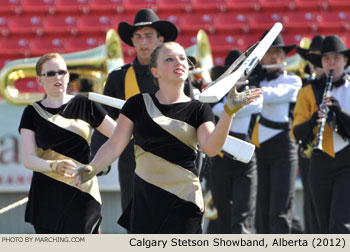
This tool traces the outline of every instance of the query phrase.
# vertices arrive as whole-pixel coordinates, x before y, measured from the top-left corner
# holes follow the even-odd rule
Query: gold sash
[[[74,133],[79,135],[87,141],[90,146],[91,139],[91,135],[92,129],[90,125],[84,121],[79,119],[68,119],[63,117],[59,115],[53,115],[43,109],[36,103],[32,104],[32,105],[39,115],[44,119],[56,125]],[[76,187],[75,184],[74,178],[65,177],[53,172],[48,173],[41,173],[52,178],[56,180],[77,188],[83,191],[89,193],[93,197],[101,204],[101,198],[99,190],[98,183],[96,176],[92,179],[81,186],[81,188]],[[40,149],[42,148],[37,148],[37,156],[43,159],[48,160],[71,160],[79,166],[83,165],[77,161],[65,156],[50,149],[46,150]]]

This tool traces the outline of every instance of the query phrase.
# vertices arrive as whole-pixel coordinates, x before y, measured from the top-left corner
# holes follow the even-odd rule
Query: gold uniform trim
[[[127,71],[126,74],[124,86],[125,92],[125,100],[127,100],[131,97],[135,95],[140,93],[140,92],[137,81],[136,76],[135,70],[134,70],[133,66],[130,66]]]
[[[178,165],[172,163],[160,157],[149,152],[144,151],[139,145],[135,145],[135,151],[136,167],[135,174],[147,182],[175,195],[184,200],[192,202],[198,206],[203,213],[204,207],[202,192],[199,178],[192,172]]]
[[[156,106],[153,101],[150,95],[144,92],[143,97],[147,112],[154,122],[156,123],[163,129],[180,140],[182,142],[192,149],[197,151],[198,147],[198,141],[196,133],[196,129],[192,126],[182,121],[167,117],[162,114]]]
[[[293,132],[294,127],[308,120],[312,117],[313,113],[317,111],[319,108],[316,102],[315,94],[314,94],[311,83],[302,88],[299,92],[297,99],[296,105],[294,109],[294,118],[292,127],[291,132],[293,139],[295,139]],[[323,140],[322,145],[324,151],[329,155],[334,158],[335,156],[334,149],[333,136],[333,132],[330,126],[326,123],[324,130]],[[315,136],[317,135],[318,129],[318,124],[313,130]],[[313,143],[316,143],[316,138],[314,138]]]
[[[54,172],[50,172],[48,173],[41,173],[43,174],[68,185],[77,188],[82,191],[88,193],[93,197],[94,197],[96,201],[102,204],[102,202],[99,190],[98,181],[96,176],[92,179],[88,181],[81,185],[81,189],[75,185],[75,181],[74,178],[71,178],[60,175]],[[40,149],[42,148],[37,148],[36,152],[38,157],[39,157],[46,160],[70,160],[74,162],[77,166],[81,166],[82,164],[75,160],[71,158],[65,156],[50,149],[46,150]]]
[[[43,118],[60,127],[79,135],[87,141],[90,146],[91,141],[92,129],[90,125],[86,122],[82,120],[78,119],[69,119],[65,118],[60,115],[53,115],[50,113],[46,111],[36,103],[32,104],[32,105],[39,115]]]

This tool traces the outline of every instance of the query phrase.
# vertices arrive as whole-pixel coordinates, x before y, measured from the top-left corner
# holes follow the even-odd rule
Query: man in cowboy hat
[[[126,22],[121,22],[118,27],[118,33],[122,41],[128,45],[134,47],[136,51],[136,56],[133,62],[127,64],[111,72],[108,77],[103,94],[109,96],[125,100],[138,93],[154,93],[159,89],[154,83],[153,77],[149,69],[150,56],[153,50],[159,45],[164,42],[176,40],[178,33],[176,26],[171,22],[163,20],[159,20],[158,16],[150,9],[141,9],[136,14],[133,25]],[[122,203],[122,211],[126,208],[130,201],[132,196],[133,186],[132,184],[135,166],[135,162],[133,146],[133,141],[132,139],[118,160],[119,178]],[[107,139],[101,134],[95,132],[92,137],[92,153],[95,154],[99,148]],[[108,106],[104,106],[108,113],[112,118],[117,119],[119,114],[119,109],[113,108]],[[191,84],[187,82],[185,86],[185,93],[192,97],[192,88]]]
[[[254,227],[257,184],[257,174],[255,154],[249,163],[243,163],[234,159],[226,153],[214,157],[209,171],[211,188],[214,204],[218,211],[218,233],[231,233],[236,234],[253,233]],[[262,105],[262,99],[257,99],[252,103],[248,104],[247,106],[236,113],[232,120],[231,126],[229,134],[242,140],[250,142],[251,122],[255,114],[260,112]],[[215,66],[211,71],[211,76],[213,80],[217,79],[221,74],[225,72],[232,63],[242,54],[242,50],[231,50],[225,58],[225,66]],[[213,112],[219,118],[224,111],[225,98],[213,106]],[[257,88],[244,82],[236,84],[238,92],[248,89]]]
[[[303,203],[304,227],[304,232],[308,234],[314,233],[318,233],[318,229],[314,205],[311,198],[310,185],[309,181],[310,165],[310,161],[309,157],[306,157],[304,151],[305,147],[298,143],[298,162],[299,172],[303,188]],[[304,48],[297,46],[296,51],[303,59],[307,61],[307,64],[304,69],[305,73],[306,73],[305,78],[302,78],[303,82],[303,86],[307,84],[312,80],[318,78],[322,76],[323,72],[322,68],[314,66],[308,59],[308,53],[320,53],[322,43],[324,39],[323,35],[316,34],[312,39],[311,43],[309,48]]]
[[[315,208],[319,231],[321,233],[350,233],[350,202],[345,192],[350,191],[350,148],[349,144],[350,140],[350,81],[349,76],[345,73],[345,69],[349,64],[350,54],[350,50],[346,48],[344,42],[336,35],[329,35],[324,38],[321,47],[320,54],[315,54],[309,53],[307,57],[311,63],[318,67],[323,68],[324,74],[319,78],[311,81],[300,90],[295,108],[292,134],[297,141],[305,145],[308,144],[312,146],[316,137],[321,119],[327,116],[327,123],[325,124],[322,136],[322,151],[318,152],[312,151],[310,159],[310,186],[312,198]],[[333,70],[332,90],[324,96],[324,92],[326,83],[330,84],[329,76]]]
[[[262,71],[257,78],[260,86],[263,91],[263,104],[259,119],[256,123],[253,130],[252,139],[253,144],[257,146],[256,150],[258,177],[258,188],[256,218],[256,229],[257,233],[291,233],[292,229],[294,192],[297,167],[297,158],[296,147],[290,136],[290,117],[291,111],[296,100],[297,94],[302,84],[300,77],[288,73],[282,69],[284,63],[285,55],[294,49],[296,45],[285,45],[282,36],[279,34],[261,61]],[[265,36],[268,31],[266,31],[263,36]]]

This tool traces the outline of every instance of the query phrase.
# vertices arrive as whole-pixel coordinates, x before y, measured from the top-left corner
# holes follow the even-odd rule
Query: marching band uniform
[[[315,210],[315,208],[311,198],[310,183],[309,184],[310,164],[310,158],[306,157],[302,146],[298,143],[298,162],[299,172],[303,188],[303,203],[304,227],[304,232],[308,234],[313,234],[318,233],[318,228]],[[308,60],[306,55],[310,52],[315,53],[319,53],[324,36],[322,35],[315,35],[312,40],[309,48],[307,49],[299,47],[295,48],[297,52],[303,59]],[[306,78],[302,78],[303,83],[303,87],[308,84],[312,80],[318,78],[323,74],[322,69],[314,66],[309,62],[308,62],[305,69]]]
[[[256,216],[256,229],[257,233],[290,233],[292,228],[294,192],[297,167],[297,156],[295,144],[291,138],[289,131],[290,127],[289,123],[291,111],[296,100],[297,94],[302,84],[301,80],[298,76],[289,74],[281,70],[277,70],[272,72],[266,72],[265,76],[260,77],[260,87],[263,91],[263,105],[260,117],[254,127],[252,137],[252,142],[257,146],[256,151],[258,175],[258,188]],[[272,44],[271,48],[281,48],[286,53],[294,49],[295,45],[285,46],[281,35],[280,34]]]
[[[214,203],[218,211],[219,229],[220,233],[234,233],[239,234],[248,233],[252,233],[254,228],[256,198],[257,182],[257,176],[255,156],[254,154],[250,162],[246,164],[236,160],[224,153],[223,157],[217,156],[213,159],[213,168],[211,173],[212,191]],[[249,129],[251,124],[252,115],[260,112],[262,102],[262,98],[257,100],[238,111],[232,121],[230,131],[230,135],[245,141],[250,142]],[[225,103],[218,103],[213,108],[214,114],[218,116],[222,114],[224,109],[223,107]]]
[[[329,108],[327,123],[325,125],[322,144],[323,152],[319,154],[312,151],[310,163],[310,182],[312,199],[315,206],[316,214],[320,233],[350,233],[350,202],[345,193],[350,190],[350,148],[349,144],[350,136],[350,101],[349,97],[350,87],[350,81],[349,76],[344,74],[338,79],[334,79],[331,91],[331,97],[332,104]],[[327,79],[326,74],[320,78],[312,81],[301,89],[299,94],[294,113],[293,132],[295,139],[305,146],[316,141],[315,137],[318,129],[317,124],[318,110],[323,98],[323,93]],[[323,67],[326,73],[325,66],[321,61],[322,57],[334,53],[343,54],[345,57],[344,66],[349,64],[350,50],[347,50],[342,40],[336,35],[326,36],[322,44],[321,54],[309,54],[308,58],[310,62],[319,67]]]
[[[68,178],[60,175],[54,172],[48,173],[43,173],[34,171],[29,193],[29,200],[26,207],[25,217],[25,221],[33,224],[37,232],[41,233],[45,230],[57,233],[98,233],[98,228],[102,219],[101,212],[101,198],[96,177],[84,184],[82,188],[75,187],[73,178]],[[29,129],[35,132],[38,158],[53,160],[71,159],[79,165],[90,163],[90,150],[89,145],[92,128],[99,126],[107,113],[97,104],[80,95],[76,95],[72,100],[58,108],[51,108],[43,106],[40,101],[26,107],[23,113],[19,128]],[[71,125],[68,129],[64,125]]]
[[[212,168],[210,173],[211,185],[211,189],[215,206],[218,212],[218,233],[234,233],[239,234],[248,233],[252,233],[254,228],[256,199],[257,181],[256,161],[254,155],[249,163],[243,163],[234,159],[224,152],[220,156],[218,155],[213,158]],[[233,118],[229,134],[242,140],[250,142],[250,135],[251,123],[253,115],[260,112],[262,105],[262,98],[258,98],[252,103],[246,106],[236,113]],[[212,71],[212,75],[219,71],[218,67],[227,69],[242,52],[239,50],[232,50],[226,58],[224,67],[218,66],[214,67]],[[222,101],[216,104],[212,108],[215,116],[219,117],[224,111],[225,97]],[[249,89],[249,86],[244,84],[238,91],[242,89]]]

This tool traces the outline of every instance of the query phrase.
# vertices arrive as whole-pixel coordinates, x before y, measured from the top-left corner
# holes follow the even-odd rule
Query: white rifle
[[[251,47],[238,58],[220,77],[199,94],[199,100],[203,102],[210,103],[215,103],[221,100],[236,84],[241,78],[249,76],[255,67],[265,54],[282,29],[282,24],[277,22],[274,25],[269,32],[265,35],[263,39]],[[236,71],[235,68],[238,67]],[[231,71],[235,70],[234,72]]]

